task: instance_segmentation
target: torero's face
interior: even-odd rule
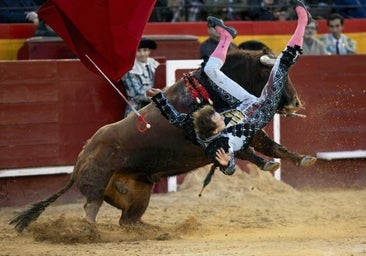
[[[216,113],[212,116],[211,120],[216,124],[216,129],[214,130],[214,134],[217,134],[224,130],[226,126],[224,121],[224,117],[217,112],[214,112]]]

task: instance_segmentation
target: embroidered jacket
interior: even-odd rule
[[[160,110],[162,114],[170,123],[177,127],[182,128],[186,131],[189,139],[196,144],[200,144],[204,149],[206,155],[225,175],[232,175],[235,171],[236,164],[235,163],[234,152],[236,152],[247,148],[254,134],[254,126],[248,123],[244,123],[243,119],[238,123],[232,125],[229,122],[234,118],[231,112],[231,117],[225,118],[225,122],[230,124],[219,134],[208,138],[201,138],[196,135],[194,129],[192,114],[181,113],[174,108],[162,92],[152,97],[152,100]],[[233,153],[228,166],[222,166],[216,159],[216,151],[222,147],[227,154],[229,152]]]

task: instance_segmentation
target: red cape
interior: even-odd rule
[[[94,72],[101,74],[85,56],[88,55],[105,74],[110,79],[117,82],[124,74],[132,68],[139,42],[142,36],[142,33],[154,7],[155,0],[135,0],[131,1],[121,0],[49,0],[37,11],[39,15],[64,41],[68,46],[80,59],[85,66]]]

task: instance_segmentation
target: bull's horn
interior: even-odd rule
[[[276,60],[276,59],[271,58],[267,55],[264,55],[260,57],[260,62],[265,65],[269,66],[273,66]]]

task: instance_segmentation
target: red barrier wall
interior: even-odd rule
[[[0,62],[1,83],[0,90],[0,169],[39,166],[72,165],[86,140],[101,126],[119,120],[123,114],[120,96],[101,78],[89,71],[77,60],[64,60],[50,61],[18,61]],[[303,112],[308,118],[281,118],[281,142],[291,150],[314,155],[321,151],[339,151],[359,149],[366,149],[366,110],[364,81],[366,81],[365,65],[366,55],[357,55],[353,56],[327,56],[323,57],[303,56],[291,70],[291,76],[306,107]],[[366,185],[366,160],[362,159],[329,161],[319,160],[313,167],[307,168],[294,167],[282,160],[282,177],[285,182],[296,187],[358,187]],[[68,175],[51,175],[47,176],[0,178],[0,205],[23,204],[43,199],[44,195],[54,193],[56,187],[61,189]],[[70,198],[77,194],[71,192]]]
[[[78,61],[28,61],[4,62],[0,63],[1,82],[0,93],[0,168],[13,168],[39,166],[73,164],[85,141],[101,126],[119,120],[122,116],[122,107],[120,98],[114,90],[100,77],[90,72]]]
[[[325,152],[357,150],[366,150],[366,91],[365,87],[366,75],[365,71],[366,63],[366,54],[356,56],[334,56],[318,57],[302,56],[298,62],[291,70],[291,76],[301,97],[305,103],[304,113],[308,116],[304,119],[298,118],[283,118],[281,122],[281,142],[289,148],[299,152],[310,153],[314,155],[318,152]],[[366,158],[361,159],[335,160],[329,161],[320,159],[312,168],[298,168],[283,162],[283,180],[296,187],[364,187],[366,183]]]

